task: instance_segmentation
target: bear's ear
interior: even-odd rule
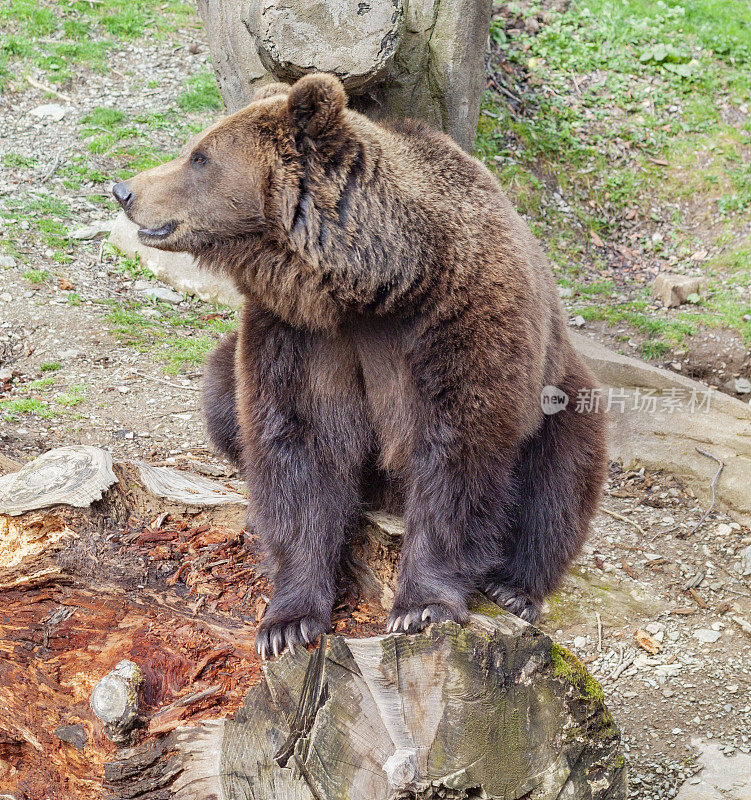
[[[288,95],[291,89],[290,85],[279,82],[275,82],[258,87],[254,90],[251,99],[253,102],[269,98],[275,96],[281,96]]]
[[[291,118],[296,126],[307,135],[314,138],[331,131],[339,121],[346,105],[346,95],[341,81],[334,76],[324,73],[315,73],[299,79],[292,87],[288,97],[288,106]]]

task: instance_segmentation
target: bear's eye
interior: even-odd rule
[[[192,164],[199,165],[203,165],[207,163],[208,159],[206,155],[201,152],[194,152],[191,156],[190,160]]]

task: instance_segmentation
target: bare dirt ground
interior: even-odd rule
[[[168,110],[189,76],[206,67],[206,57],[198,29],[178,31],[170,43],[140,40],[110,54],[113,70],[102,74],[84,71],[64,89],[68,99],[50,98],[32,88],[0,95],[0,151],[34,160],[32,165],[5,164],[0,181],[0,204],[25,197],[28,210],[4,217],[0,240],[14,243],[0,270],[0,402],[0,453],[23,462],[54,446],[67,443],[95,444],[109,449],[117,459],[140,457],[229,479],[233,470],[210,451],[199,410],[200,355],[221,333],[220,321],[231,325],[231,313],[185,298],[173,305],[148,301],[135,285],[146,277],[95,242],[68,243],[64,260],[40,234],[38,222],[47,213],[39,202],[56,199],[67,204],[69,230],[112,216],[112,206],[98,198],[108,189],[106,179],[71,190],[60,175],[76,153],[107,168],[112,162],[85,149],[81,119],[101,106],[148,112]],[[622,730],[630,766],[632,798],[668,798],[696,782],[698,740],[717,742],[726,756],[751,753],[751,563],[751,532],[714,511],[694,530],[706,509],[670,476],[625,472],[615,465],[588,545],[564,590],[551,600],[542,627],[574,651],[604,686],[607,700]],[[186,131],[182,120],[147,133],[163,152],[177,150]],[[61,121],[33,116],[32,109],[52,101],[66,109]],[[211,114],[185,114],[194,124],[206,124]],[[151,334],[154,324],[170,330],[169,339]],[[38,282],[23,276],[33,270],[48,273]],[[139,337],[122,333],[129,326]]]
[[[12,241],[16,256],[5,256],[5,269],[0,269],[0,401],[6,401],[0,413],[0,446],[10,457],[27,458],[55,444],[74,443],[98,444],[118,455],[137,454],[172,463],[175,456],[207,458],[206,439],[198,415],[200,368],[189,365],[177,375],[164,374],[160,343],[148,342],[151,352],[147,355],[117,334],[118,322],[109,319],[118,308],[135,306],[145,323],[231,315],[186,299],[175,305],[152,302],[133,288],[141,276],[122,271],[122,259],[102,251],[102,241],[70,243],[62,260],[40,236],[35,222],[46,215],[29,202],[30,210],[0,222],[0,241]],[[44,93],[34,89],[22,93],[0,95],[0,152],[34,160],[35,165],[4,168],[0,183],[0,197],[6,209],[11,198],[59,200],[68,206],[67,231],[114,217],[111,203],[102,202],[112,180],[71,190],[56,173],[76,154],[96,163],[80,138],[81,119],[98,107],[146,111],[165,110],[181,91],[186,78],[206,65],[206,56],[141,41],[113,55],[113,61],[129,65],[128,77],[121,73],[91,74],[68,90],[69,102],[59,100],[66,112],[61,121],[35,117],[30,112],[44,102]],[[196,331],[189,327],[177,329],[183,338],[166,343],[179,357],[183,344],[189,348]],[[149,135],[162,150],[179,148],[181,140],[156,130]],[[145,79],[158,80],[158,88],[144,90]],[[27,279],[34,271],[46,273],[40,282]]]

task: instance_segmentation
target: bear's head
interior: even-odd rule
[[[292,230],[304,172],[300,153],[315,152],[322,159],[341,148],[341,140],[344,135],[346,96],[341,82],[333,76],[318,73],[303,77],[293,85],[272,84],[257,90],[249,107],[222,119],[206,130],[191,138],[175,159],[115,185],[113,193],[129,218],[139,226],[138,237],[145,244],[165,250],[190,252],[199,255],[221,242],[255,234],[272,233],[275,226]]]

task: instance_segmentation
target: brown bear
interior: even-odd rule
[[[479,589],[530,622],[581,547],[601,491],[607,463],[602,413],[574,399],[594,389],[593,377],[572,347],[551,270],[540,247],[489,171],[445,136],[414,120],[379,125],[347,108],[343,85],[333,76],[312,73],[291,86],[275,84],[262,90],[247,108],[225,118],[191,140],[176,159],[115,186],[114,193],[147,245],[194,254],[201,264],[230,275],[245,297],[238,332],[221,342],[207,364],[204,405],[213,442],[241,466],[250,491],[250,519],[272,561],[275,590],[255,640],[261,656],[312,641],[329,628],[343,546],[364,505],[385,503],[403,512],[406,526],[397,590],[387,630],[416,632],[431,622],[468,620],[468,595]],[[557,413],[542,413],[543,387],[555,387],[572,400]]]

